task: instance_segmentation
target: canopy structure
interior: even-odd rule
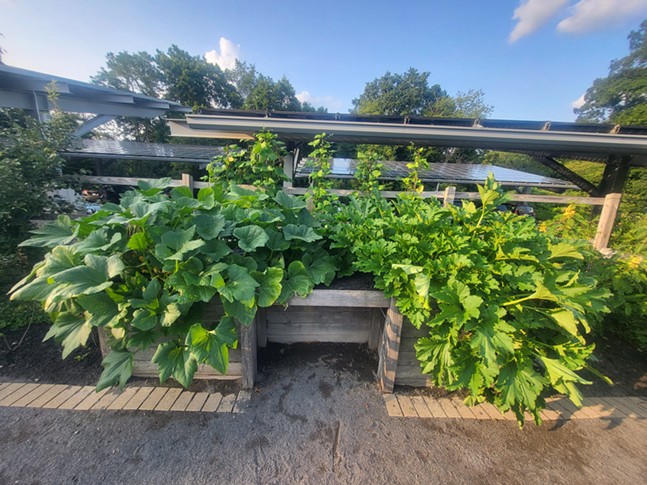
[[[49,111],[52,107],[51,102],[48,98],[48,93],[52,91],[57,94],[56,103],[60,109],[67,112],[96,114],[97,116],[86,122],[75,132],[76,136],[82,136],[98,126],[120,116],[148,118],[163,116],[169,111],[188,113],[192,110],[175,102],[79,81],[43,73],[17,68],[0,63],[0,108],[14,108],[23,109],[31,112],[40,119],[42,114]]]
[[[422,181],[428,183],[469,184],[482,184],[491,173],[497,181],[506,186],[523,187],[536,187],[554,190],[560,190],[576,188],[575,185],[566,181],[493,165],[444,163],[435,163],[430,165],[428,169],[419,171],[419,176]],[[353,178],[356,170],[357,160],[342,158],[334,158],[331,163],[331,178]],[[410,174],[405,162],[383,161],[380,180],[401,180]],[[307,158],[302,163],[298,164],[295,173],[295,178],[306,177],[314,170]]]
[[[116,160],[135,160],[196,163],[201,164],[207,164],[216,156],[222,153],[222,148],[212,146],[138,142],[126,141],[83,139],[80,144],[63,153],[66,158],[75,159],[88,159],[101,160],[105,159]]]
[[[182,120],[169,120],[172,136],[242,139],[262,130],[270,130],[286,142],[297,143],[311,141],[316,134],[325,133],[332,135],[330,140],[341,143],[430,146],[497,150],[529,154],[590,194],[596,196],[622,191],[630,166],[647,166],[647,127],[642,127],[533,121],[457,119],[453,118],[432,118],[401,116],[367,116],[313,113],[271,112],[245,112],[233,110],[204,110],[199,114],[191,114]],[[596,186],[566,168],[557,158],[583,159],[606,163],[602,184]]]

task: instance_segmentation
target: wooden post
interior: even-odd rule
[[[383,392],[392,393],[394,388],[399,352],[400,343],[403,321],[403,316],[397,309],[394,299],[392,297],[389,309],[388,308],[387,312],[381,345],[379,351],[379,356],[378,379],[382,388]]]
[[[608,243],[610,238],[615,221],[622,194],[618,193],[611,193],[606,196],[600,217],[598,227],[594,241],[594,248],[600,251],[608,247]]]
[[[380,340],[381,334],[384,324],[384,319],[381,308],[373,308],[371,311],[371,316],[369,330],[368,345],[369,349],[373,350],[377,350]]]
[[[266,308],[258,308],[256,316],[256,321],[257,343],[258,347],[263,348],[267,347],[267,312]]]
[[[285,155],[283,160],[284,164],[283,166],[285,175],[289,179],[283,182],[283,188],[289,188],[293,186],[294,166],[294,159],[295,161],[294,155],[291,151]]]
[[[455,197],[456,191],[456,187],[454,186],[450,186],[445,189],[444,194],[444,200],[443,205],[446,206],[453,204]]]
[[[256,376],[257,368],[257,340],[256,329],[258,314],[250,325],[240,324],[240,336],[239,340],[241,351],[242,379],[242,388],[249,389],[253,388]]]
[[[183,173],[182,176],[182,185],[189,187],[192,191],[194,188],[194,183],[193,176],[189,174]]]

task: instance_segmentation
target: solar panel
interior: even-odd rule
[[[69,158],[115,159],[143,160],[200,163],[208,163],[216,156],[222,153],[222,148],[212,146],[138,142],[128,141],[100,140],[82,140],[82,145],[69,150],[64,154]]]

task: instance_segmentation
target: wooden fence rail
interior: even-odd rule
[[[593,245],[599,251],[607,248],[616,217],[622,194],[613,193],[603,197],[562,196],[521,194],[511,193],[509,200],[513,202],[526,202],[602,206],[602,211]],[[139,181],[147,181],[151,182],[157,179],[102,176],[80,176],[76,179],[82,183],[102,185],[136,186]],[[443,191],[424,191],[419,195],[424,198],[434,198],[442,199],[445,205],[451,204],[456,199],[476,200],[480,197],[478,192],[456,192],[454,187],[449,187]],[[190,174],[182,174],[181,180],[171,180],[171,186],[187,186],[193,189],[208,187],[210,183],[194,181]],[[284,187],[284,192],[295,195],[302,195],[307,193],[309,188]],[[342,189],[329,189],[331,194],[343,197],[352,195],[357,191]],[[381,191],[380,193],[383,197],[393,199],[404,192],[398,191]]]

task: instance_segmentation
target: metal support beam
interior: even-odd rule
[[[608,160],[598,189],[600,197],[612,193],[622,193],[629,173],[631,157],[625,156],[619,159],[612,155]]]
[[[99,115],[86,121],[76,129],[73,135],[77,137],[80,137],[88,133],[94,129],[106,123],[115,119],[115,116],[105,115]]]
[[[600,195],[598,187],[569,169],[554,159],[546,156],[544,157],[534,157],[537,161],[550,168],[557,173],[563,176],[568,180],[592,196],[596,197]]]

